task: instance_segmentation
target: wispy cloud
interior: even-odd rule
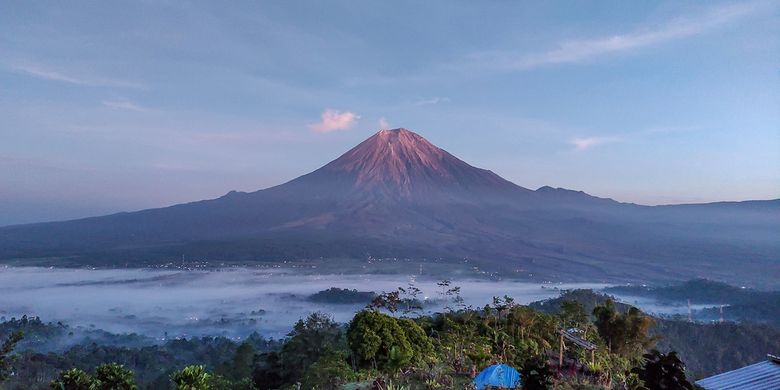
[[[600,145],[625,142],[631,142],[648,137],[652,137],[658,135],[680,133],[685,133],[702,129],[697,126],[662,126],[660,127],[654,127],[613,136],[603,136],[575,137],[570,139],[569,144],[573,145],[574,150],[581,151],[587,150]]]
[[[137,88],[144,88],[143,85],[133,82],[124,80],[100,77],[80,75],[76,76],[52,69],[39,64],[22,63],[12,65],[11,69],[17,72],[40,79],[66,83],[85,86],[100,87]]]
[[[451,100],[447,97],[431,97],[433,98],[423,99],[419,99],[413,103],[416,106],[432,105],[442,103],[448,102]]]
[[[762,2],[738,3],[712,8],[698,17],[679,18],[671,20],[654,28],[647,28],[629,33],[583,40],[574,40],[562,42],[555,48],[541,53],[525,54],[514,51],[494,51],[473,53],[467,57],[467,64],[486,66],[499,69],[512,70],[526,70],[551,65],[571,63],[581,63],[595,60],[603,56],[661,44],[703,33],[757,12],[767,4]]]
[[[321,115],[321,120],[308,126],[313,130],[320,133],[329,133],[331,132],[350,129],[360,118],[360,116],[350,111],[341,111],[330,109],[326,109]]]
[[[122,100],[108,100],[101,102],[105,106],[113,109],[126,110],[140,112],[147,112],[152,111],[152,109],[141,106],[135,103],[128,100]]]
[[[619,142],[622,139],[618,137],[575,137],[570,140],[570,144],[574,146],[575,150],[582,151],[589,149],[596,146],[611,143]]]

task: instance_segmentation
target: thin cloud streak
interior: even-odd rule
[[[473,53],[467,57],[466,63],[472,65],[483,64],[492,68],[522,71],[553,65],[572,63],[582,63],[594,60],[609,54],[624,52],[677,40],[700,34],[755,13],[763,7],[765,3],[745,3],[723,6],[711,9],[702,16],[694,18],[680,18],[672,20],[656,29],[650,29],[626,34],[583,40],[574,40],[560,43],[557,48],[545,52],[533,54],[523,54],[512,51],[494,51]]]
[[[95,87],[108,87],[127,88],[144,89],[143,85],[130,81],[97,77],[74,76],[36,64],[24,63],[26,64],[16,64],[10,67],[16,72],[40,79],[77,85]]]
[[[125,110],[139,112],[148,112],[153,110],[141,106],[133,102],[126,100],[108,100],[101,103],[105,106],[114,109]]]
[[[573,145],[575,151],[584,151],[600,145],[625,142],[631,142],[641,138],[650,137],[657,135],[668,134],[683,133],[700,130],[701,128],[697,126],[666,126],[662,127],[654,127],[628,133],[618,136],[603,136],[575,137],[570,139],[569,144]]]

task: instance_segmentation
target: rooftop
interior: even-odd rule
[[[732,390],[769,389],[780,389],[780,357],[773,355],[767,355],[767,360],[731,371],[726,372],[696,381],[696,384],[707,390],[723,390],[727,389]]]

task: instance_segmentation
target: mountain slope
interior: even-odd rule
[[[231,192],[220,198],[162,208],[70,221],[5,227],[0,229],[0,260],[22,262],[30,258],[67,258],[72,263],[134,264],[170,261],[183,255],[211,260],[274,261],[292,258],[348,257],[361,259],[370,256],[457,259],[469,258],[484,267],[559,278],[649,278],[665,276],[690,277],[690,270],[718,271],[717,266],[750,258],[752,264],[744,267],[745,272],[759,272],[757,268],[777,265],[780,244],[771,238],[780,226],[780,205],[776,202],[652,207],[624,204],[571,190],[543,187],[534,191],[516,185],[489,171],[471,166],[407,129],[382,130],[322,168],[278,186],[250,193]]]
[[[487,170],[476,168],[458,159],[447,152],[433,145],[422,137],[406,129],[382,130],[346,153],[313,173],[312,176],[340,177],[352,182],[352,189],[363,193],[369,192],[393,199],[424,200],[438,196],[463,196],[468,198],[487,193],[501,193],[510,194],[531,192],[512,183]]]

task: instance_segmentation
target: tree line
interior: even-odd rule
[[[524,389],[693,389],[682,361],[674,352],[662,353],[652,349],[659,338],[652,331],[656,321],[635,308],[626,308],[608,299],[590,308],[574,299],[559,302],[553,314],[515,303],[511,297],[497,297],[489,304],[479,308],[465,307],[458,288],[445,281],[440,284],[448,308],[433,315],[422,315],[415,303],[419,291],[412,286],[377,295],[366,308],[356,313],[348,324],[339,324],[325,313],[315,313],[298,321],[283,341],[275,343],[256,338],[239,343],[219,338],[176,340],[163,345],[138,348],[79,344],[62,354],[22,353],[13,361],[11,351],[19,336],[8,338],[0,364],[0,376],[8,388],[102,389],[337,389],[341,387],[387,389],[466,389],[479,371],[491,364],[504,363],[520,369]],[[560,333],[562,329],[570,330],[597,347],[593,353],[567,343],[560,357]]]

